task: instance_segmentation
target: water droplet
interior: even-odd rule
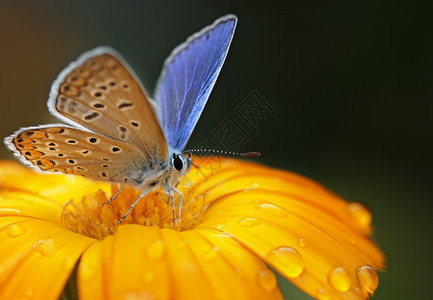
[[[197,265],[192,262],[188,260],[182,260],[184,261],[179,261],[178,264],[180,270],[187,275],[187,274],[191,274],[196,272],[197,270]]]
[[[354,219],[358,224],[361,228],[369,229],[372,220],[372,216],[369,210],[362,204],[357,202],[353,202],[348,204],[348,208],[349,212]]]
[[[277,282],[276,277],[273,272],[268,269],[266,269],[258,272],[258,278],[259,284],[265,291],[269,293],[273,291],[276,287],[277,286]]]
[[[319,300],[329,300],[330,298],[330,296],[328,292],[326,291],[328,290],[323,289],[319,289],[316,294],[316,298]]]
[[[72,257],[70,256],[66,256],[65,259],[64,264],[65,262],[65,267],[68,269],[72,268],[75,264],[76,260]]]
[[[292,278],[298,277],[304,269],[303,259],[301,255],[294,249],[290,247],[285,246],[277,248],[272,250],[266,254],[266,258],[268,259],[270,263],[283,272],[287,277]]]
[[[146,284],[150,284],[155,282],[157,277],[155,272],[151,270],[147,270],[143,273],[142,277]]]
[[[147,249],[147,255],[151,258],[157,260],[161,259],[164,255],[166,250],[164,242],[160,240],[158,240],[149,245]]]
[[[306,242],[304,238],[300,237],[298,240],[298,243],[299,247],[304,248],[306,246]]]
[[[247,227],[251,227],[255,225],[259,225],[260,223],[257,219],[248,217],[248,218],[239,219],[237,223],[242,226]]]
[[[336,267],[328,272],[328,280],[332,287],[338,291],[343,292],[345,292],[349,290],[351,284],[351,280],[346,270],[342,267]]]
[[[357,277],[361,288],[363,291],[370,295],[372,295],[378,286],[379,280],[376,271],[370,266],[366,265],[358,268],[356,270]]]
[[[14,238],[19,237],[26,233],[26,229],[20,224],[18,223],[14,223],[16,224],[11,224],[8,226],[7,233],[10,237]]]
[[[278,206],[268,203],[261,203],[263,204],[259,205],[260,210],[268,214],[279,217],[287,217],[289,213],[286,209],[278,207]]]
[[[51,239],[46,239],[44,240],[38,241],[38,242],[34,244],[34,248],[44,256],[49,256],[55,253],[58,249],[58,248],[55,243],[55,240]]]
[[[34,295],[34,289],[32,288],[28,288],[25,293],[25,297],[30,298],[32,298]]]
[[[85,281],[92,279],[96,274],[96,271],[94,266],[89,264],[80,264],[79,269],[79,271]]]
[[[138,292],[134,291],[130,291],[128,292],[124,292],[116,293],[113,298],[116,299],[135,300],[140,300],[144,299],[149,300],[154,300],[159,298],[155,295],[149,292],[145,291],[140,291]]]
[[[203,262],[204,260],[207,264],[208,263],[218,260],[220,257],[219,252],[219,248],[216,246],[213,247],[203,255]]]

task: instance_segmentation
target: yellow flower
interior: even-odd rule
[[[37,173],[11,162],[0,162],[0,299],[58,299],[75,266],[79,299],[283,299],[274,274],[266,263],[307,293],[319,299],[363,299],[374,293],[378,285],[377,269],[384,268],[384,255],[369,237],[371,214],[359,203],[348,203],[314,182],[299,175],[237,160],[195,157],[195,165],[178,187],[185,194],[181,222],[174,223],[171,208],[164,193],[154,193],[141,200],[121,225],[114,225],[140,193],[135,187],[125,188],[114,201],[104,206],[100,205],[117,190],[117,186],[91,181],[77,176]]]

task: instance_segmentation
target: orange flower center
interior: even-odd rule
[[[62,225],[74,232],[88,236],[93,238],[102,239],[106,236],[113,234],[119,224],[116,224],[128,210],[132,204],[139,196],[142,190],[130,185],[125,185],[122,190],[114,200],[104,206],[103,203],[110,199],[111,195],[107,195],[102,190],[98,190],[94,195],[85,195],[81,200],[75,199],[68,202],[63,208],[61,219]],[[157,226],[161,228],[170,228],[181,231],[190,229],[194,227],[200,222],[201,216],[205,209],[204,200],[200,197],[193,197],[192,183],[188,186],[184,183],[177,187],[183,193],[182,216],[180,221],[174,219],[171,201],[169,201],[169,196],[163,191],[152,192],[141,198],[121,224],[138,224],[146,226]],[[179,197],[175,194],[175,210],[177,219]],[[116,193],[119,187],[113,184],[112,186],[112,196]]]

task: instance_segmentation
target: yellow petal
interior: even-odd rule
[[[79,176],[57,174],[39,173],[13,162],[0,161],[0,188],[17,191],[24,191],[36,194],[62,205],[72,199],[80,200],[83,196],[95,194],[99,189],[111,195],[111,185],[107,183],[95,182]]]
[[[14,216],[14,217],[0,217],[1,238],[0,263],[0,299],[23,299],[27,298],[42,299],[58,299],[67,280],[81,254],[94,240],[71,232],[58,225],[40,220]]]
[[[56,202],[42,196],[24,191],[8,191],[0,190],[0,216],[9,216],[13,215],[18,216],[25,216],[42,219],[56,223],[60,223],[60,217],[62,210],[62,205]]]
[[[83,255],[79,268],[79,283],[80,299],[226,299],[282,299],[274,276],[262,261],[242,247],[230,237],[221,233],[207,230],[179,232],[169,229],[160,229],[156,227],[146,227],[134,225],[124,225],[119,227],[115,234],[94,245]]]
[[[180,299],[282,299],[274,277],[264,263],[228,236],[212,230],[195,230],[178,233],[172,230],[162,230],[163,238],[167,245],[167,252],[174,280],[174,294]]]
[[[171,294],[171,282],[168,269],[169,267],[165,258],[165,244],[161,241],[160,229],[156,227],[148,227],[136,225],[124,225],[119,227],[115,234],[106,238],[101,242],[93,245],[83,256],[78,271],[78,282],[80,299],[168,299]]]
[[[246,172],[244,168],[219,172],[209,179],[212,183],[205,182],[196,193],[204,193],[207,197],[207,202],[211,204],[198,228],[215,228],[232,235],[245,246],[262,258],[282,274],[312,296],[321,298],[350,299],[363,299],[377,287],[377,277],[367,278],[360,278],[359,268],[365,267],[372,270],[383,267],[384,263],[383,255],[379,248],[367,237],[368,233],[365,223],[354,217],[347,203],[309,180],[286,172],[282,172],[255,165]],[[227,174],[230,179],[223,180]],[[367,281],[370,286],[365,287]]]

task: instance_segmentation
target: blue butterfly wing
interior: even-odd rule
[[[236,27],[237,19],[235,15],[228,15],[218,19],[214,23],[188,38],[186,42],[177,47],[167,59],[157,85],[155,97],[159,107],[159,118],[168,144],[174,151],[182,151],[186,144],[200,116],[207,101],[224,62]]]

